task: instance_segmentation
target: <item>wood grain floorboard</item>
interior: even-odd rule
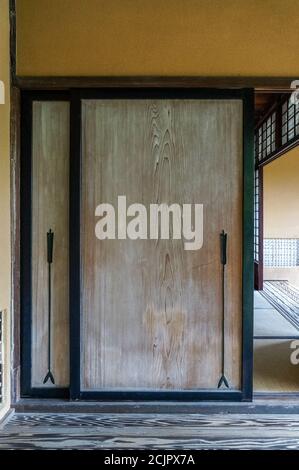
[[[296,287],[291,285],[288,281],[264,281],[264,290],[260,292],[264,298],[269,301],[280,314],[285,318],[299,331],[299,291]]]
[[[299,415],[227,415],[162,415],[124,414],[120,415],[59,413],[61,414],[20,413],[13,416],[0,432],[0,449],[245,449],[299,449]]]
[[[242,104],[240,100],[146,100],[83,99],[82,107],[81,277],[82,306],[81,371],[82,390],[181,390],[216,389],[221,373],[223,334],[225,341],[225,370],[231,389],[241,389],[242,350],[242,170]],[[117,195],[126,195],[128,205],[137,201],[147,208],[152,204],[167,204],[199,201],[205,207],[202,250],[185,250],[183,241],[173,233],[170,239],[162,239],[154,232],[155,240],[145,240],[143,235],[136,241],[126,239],[125,231],[120,237],[121,222],[117,224],[119,232],[117,240],[94,240],[95,209],[100,202],[107,202],[115,207]],[[221,315],[222,302],[219,234],[224,229],[229,233],[228,262],[226,273],[225,329],[223,333]],[[211,185],[211,173],[215,177]]]

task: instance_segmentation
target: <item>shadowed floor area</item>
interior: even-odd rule
[[[299,415],[268,415],[222,414],[215,415],[185,414],[181,415],[157,414],[83,414],[63,413],[57,414],[49,413],[19,414],[14,415],[6,425],[0,431],[0,449],[178,449],[299,449]]]
[[[299,332],[297,327],[291,321],[290,310],[286,310],[291,303],[296,301],[290,299],[287,304],[285,299],[284,310],[282,312],[282,300],[279,311],[274,305],[274,299],[271,304],[269,299],[255,290],[254,306],[254,391],[259,392],[282,392],[286,393],[291,392],[299,393],[299,365],[292,364],[291,359],[291,354],[294,350],[292,346],[295,338],[299,339]],[[277,284],[268,282],[271,288],[272,284]],[[287,287],[291,290],[291,285]]]
[[[292,340],[276,340],[270,339],[268,340],[260,340],[255,342],[254,355],[254,390],[257,391],[284,392],[299,392],[299,365],[295,365],[291,363],[290,356],[293,350],[290,347]]]

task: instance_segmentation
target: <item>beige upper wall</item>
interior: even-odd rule
[[[50,0],[17,0],[17,74],[22,75],[184,75],[220,76],[299,76],[299,7],[298,0]]]
[[[299,145],[296,148],[264,167],[264,234],[265,238],[299,238]]]
[[[6,101],[4,105],[0,103],[0,310],[5,310],[4,327],[5,328],[4,335],[4,401],[0,410],[0,417],[8,408],[10,404],[9,381],[9,377],[10,333],[9,329],[10,321],[10,313],[9,309],[10,305],[10,159],[9,138],[10,108],[9,97],[10,93],[9,84],[9,17],[8,0],[0,0],[0,80],[4,81],[6,94]]]

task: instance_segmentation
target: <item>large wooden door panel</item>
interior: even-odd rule
[[[81,390],[171,390],[216,389],[221,375],[222,343],[222,293],[219,234],[224,229],[228,234],[228,259],[225,284],[225,358],[226,374],[232,389],[241,389],[242,315],[242,248],[243,138],[242,100],[109,100],[91,99],[82,101],[81,286]],[[185,251],[182,240],[98,240],[95,236],[95,207],[104,201],[116,206],[118,195],[126,195],[128,205],[137,201],[148,207],[152,203],[204,204],[204,246],[198,251]]]

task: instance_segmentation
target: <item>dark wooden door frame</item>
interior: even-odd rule
[[[80,112],[80,100],[83,96],[130,97],[135,99],[143,97],[170,97],[181,98],[192,97],[235,98],[242,99],[244,103],[244,193],[243,227],[244,225],[243,256],[243,357],[242,391],[224,391],[206,392],[202,391],[186,392],[174,392],[162,391],[153,393],[149,392],[104,392],[100,394],[92,392],[81,393],[80,388],[80,346],[79,342],[80,314],[78,310],[78,296],[80,283],[79,268],[80,256],[79,241],[79,230],[70,230],[70,305],[71,327],[71,399],[101,399],[184,400],[252,400],[252,297],[251,293],[253,286],[253,246],[252,242],[253,224],[252,216],[253,194],[253,90],[226,91],[214,90],[185,90],[169,89],[165,90],[149,89],[108,89],[104,90],[87,90],[83,91],[75,90],[71,91],[71,146],[70,189],[71,194],[70,211],[70,225],[76,228],[80,222],[80,214],[79,210],[80,194],[78,190],[78,184],[80,180],[80,133],[81,129]],[[21,224],[22,241],[21,248],[22,278],[21,289],[23,320],[22,325],[22,352],[30,359],[31,338],[30,325],[30,290],[28,284],[30,277],[30,220],[28,206],[30,199],[30,160],[29,155],[31,151],[31,108],[33,99],[66,99],[65,93],[54,92],[22,92],[22,107],[24,115],[24,120],[22,124],[22,167],[21,214],[26,213],[26,218],[22,217]],[[57,396],[57,390],[45,389],[32,389],[30,385],[30,360],[26,360],[23,354],[22,375],[22,382],[23,394],[36,397],[48,397]],[[68,391],[64,389],[58,392],[59,396],[67,396]]]
[[[32,154],[32,106],[34,101],[69,101],[70,97],[68,92],[51,91],[53,92],[42,91],[36,92],[31,92],[21,93],[21,156],[20,161],[21,165],[20,174],[20,261],[21,268],[20,273],[20,300],[21,322],[20,328],[21,338],[21,368],[20,372],[21,384],[21,395],[24,396],[50,398],[69,398],[69,388],[45,387],[32,387],[31,383],[32,353],[32,345],[31,326],[32,322],[31,313],[32,289],[31,282],[31,276],[32,270],[31,266],[32,214],[32,191],[31,176],[32,170],[31,166]]]
[[[252,318],[253,300],[247,294],[253,284],[253,228],[253,162],[251,162],[253,153],[253,130],[253,90],[249,89],[240,90],[200,89],[188,89],[166,88],[152,88],[152,93],[165,96],[170,93],[177,97],[182,96],[207,95],[213,91],[215,97],[224,96],[243,97],[245,105],[244,148],[247,155],[244,170],[244,187],[249,188],[244,195],[244,236],[248,240],[244,256],[245,263],[243,289],[245,320],[243,327],[243,365],[242,392],[220,392],[216,395],[199,392],[194,395],[190,394],[188,399],[193,400],[205,399],[238,400],[250,401],[252,397],[252,343],[253,339]],[[13,359],[14,363],[12,378],[12,402],[18,401],[20,394],[20,346],[20,306],[18,301],[20,293],[20,269],[19,250],[20,242],[18,222],[19,206],[19,195],[20,180],[19,176],[20,166],[20,141],[19,122],[20,118],[19,101],[19,90],[14,88],[14,98],[13,113],[11,119],[11,134],[13,138],[11,142],[14,157],[12,161],[13,172],[12,177],[12,218],[15,222],[12,233],[12,239],[13,243],[12,250],[14,258],[13,273],[14,302],[13,311]],[[72,97],[71,102],[71,126],[76,127],[80,113],[79,99],[80,90],[73,90],[69,93]],[[100,93],[115,94],[122,92],[142,96],[150,89],[142,88],[127,89],[111,88],[104,90],[100,90]],[[78,169],[75,164],[71,166],[71,186],[70,190],[73,198],[76,198],[76,188],[72,182],[78,178]],[[78,285],[78,273],[73,270],[72,260],[70,266],[72,285]],[[71,142],[71,147],[74,152],[74,147],[78,148],[80,138],[77,134]],[[76,386],[71,388],[71,396],[75,399],[79,397]],[[172,394],[172,399],[186,399],[186,395],[178,394]],[[71,244],[76,246],[76,234],[72,231]],[[33,396],[44,396],[44,392],[35,389]],[[70,216],[75,217],[74,200],[70,210]],[[78,345],[72,347],[71,354],[78,354]],[[155,399],[169,399],[169,396],[158,394]],[[143,394],[139,399],[153,399]],[[22,91],[22,95],[30,94],[30,90]],[[95,90],[85,90],[85,93],[93,94]],[[41,95],[46,96],[46,92],[42,90]],[[66,395],[68,391],[64,390],[61,394]],[[79,392],[80,398],[86,398]],[[105,394],[100,399],[106,399]],[[115,395],[115,400],[121,397]],[[49,96],[55,91],[51,90]],[[35,91],[32,96],[39,93]]]
[[[263,258],[264,244],[264,177],[263,179],[264,171],[263,172],[264,167],[277,159],[283,156],[294,148],[299,145],[299,135],[295,136],[289,141],[282,143],[282,111],[281,107],[286,98],[280,97],[272,107],[268,111],[262,119],[256,129],[274,112],[276,112],[276,125],[275,146],[275,150],[269,155],[260,160],[255,154],[255,168],[259,173],[259,256],[259,262],[254,263],[255,290],[263,290],[264,270],[264,262]]]
[[[256,166],[256,171],[258,171],[259,175],[258,183],[259,187],[258,192],[259,198],[259,207],[258,218],[259,226],[258,239],[258,243],[259,261],[254,263],[254,288],[259,291],[263,289],[263,273],[264,269],[263,260],[263,246],[264,230],[263,225],[264,221],[263,214],[263,166]]]

